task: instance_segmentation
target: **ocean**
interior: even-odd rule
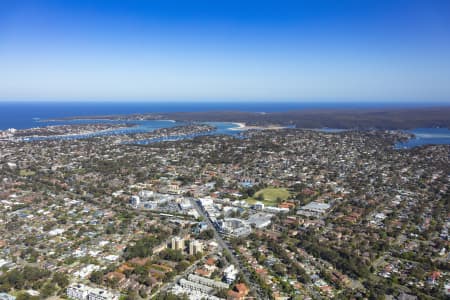
[[[406,132],[412,133],[415,137],[403,143],[397,143],[395,146],[396,149],[408,149],[419,146],[426,145],[431,145],[450,144],[450,130],[447,128],[419,128],[412,130],[407,130]]]
[[[409,104],[380,102],[273,102],[157,102],[57,102],[33,102],[0,102],[0,130],[11,128],[21,129],[51,125],[67,124],[67,121],[55,122],[43,122],[41,120],[78,116],[124,114],[143,113],[211,111],[225,111],[270,112],[276,112],[303,109],[345,109],[368,108],[381,108],[430,107],[431,103],[415,103]],[[421,128],[409,131],[417,136],[405,143],[397,144],[395,148],[410,148],[430,144],[450,144],[450,130],[443,128]],[[153,130],[158,128],[175,126],[172,122],[146,121],[142,126],[129,130]],[[236,130],[228,130],[234,126],[230,123],[219,123],[217,133],[224,134],[236,134]],[[88,120],[71,122],[86,123],[92,123]],[[339,131],[339,129],[322,129],[328,131]]]

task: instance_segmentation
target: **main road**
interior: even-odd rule
[[[214,230],[214,238],[217,242],[220,248],[227,251],[231,259],[231,262],[242,275],[244,279],[250,286],[250,290],[255,292],[258,296],[258,299],[261,299],[262,293],[260,286],[256,283],[250,280],[249,276],[250,272],[244,267],[244,264],[241,264],[239,260],[235,255],[233,251],[229,248],[228,244],[224,241],[214,225],[204,211],[199,205],[195,199],[191,198],[190,200],[191,204],[207,223],[210,228]]]

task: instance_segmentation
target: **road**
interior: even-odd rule
[[[190,201],[192,205],[203,218],[207,222],[208,226],[214,230],[214,237],[218,244],[221,249],[225,250],[229,253],[231,258],[231,262],[236,268],[243,276],[245,281],[249,283],[250,287],[249,286],[250,290],[256,293],[259,299],[261,299],[262,293],[260,286],[249,278],[250,272],[244,267],[241,267],[245,264],[240,263],[239,259],[235,255],[226,242],[224,241],[214,225],[208,217],[203,210],[195,200],[191,198]]]

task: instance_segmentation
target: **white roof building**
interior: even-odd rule
[[[67,295],[70,299],[83,300],[115,300],[119,299],[119,295],[104,289],[90,287],[82,284],[74,284],[69,286],[66,291]]]
[[[233,283],[236,279],[237,275],[239,272],[235,267],[234,265],[230,265],[226,268],[225,268],[223,272],[224,272],[225,281],[229,284]]]
[[[13,296],[5,293],[0,293],[0,300],[14,300],[17,298]]]
[[[297,212],[297,214],[307,216],[311,216],[318,217],[326,212],[331,207],[330,205],[326,203],[322,203],[313,201],[301,207]]]
[[[261,213],[257,213],[252,215],[248,218],[248,223],[250,224],[254,224],[256,228],[260,229],[268,226],[271,224],[271,220],[273,216],[273,214]]]

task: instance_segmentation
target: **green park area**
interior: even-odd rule
[[[35,172],[30,170],[20,170],[19,172],[20,176],[31,176],[35,175]]]
[[[276,206],[280,202],[284,201],[288,199],[290,195],[290,193],[287,189],[283,188],[269,188],[271,187],[260,190],[253,195],[254,196],[246,199],[246,200],[249,204],[253,204],[257,202],[260,202],[267,206]]]

